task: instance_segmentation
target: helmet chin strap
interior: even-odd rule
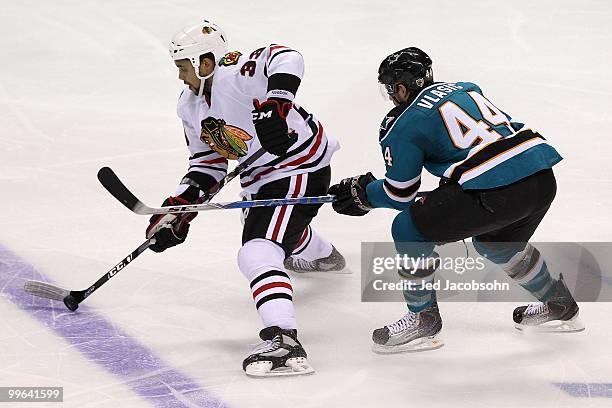
[[[199,65],[200,64],[196,65],[196,61],[192,58],[191,62],[194,68],[196,76],[201,81],[200,84],[198,93],[197,97],[202,97],[206,80],[212,77],[216,68],[216,66],[215,66],[210,74],[203,76],[202,77],[199,73]]]
[[[198,93],[198,97],[202,97],[206,80],[212,77],[214,73],[214,69],[213,72],[205,76],[200,76],[199,73],[195,75],[201,80]]]

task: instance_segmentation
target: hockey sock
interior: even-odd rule
[[[250,285],[254,301],[264,327],[277,326],[284,329],[296,329],[297,327],[292,300],[292,294],[293,292],[289,276],[285,272],[277,270],[272,270],[260,274],[251,281]]]
[[[489,260],[499,265],[508,275],[512,279],[528,291],[541,302],[546,302],[551,295],[553,286],[556,281],[551,275],[546,263],[537,248],[528,243],[495,243],[474,241],[474,245],[480,254],[487,256]]]
[[[405,290],[403,292],[404,298],[410,311],[417,313],[427,308],[432,305],[435,294],[433,287],[434,273],[438,266],[438,254],[434,252],[426,257],[416,258],[412,258],[413,263],[410,266],[406,265],[398,271],[399,274],[404,283]]]
[[[546,263],[538,249],[527,243],[523,251],[517,253],[507,262],[500,265],[504,270],[512,279],[529,292],[541,302],[547,301],[551,294],[553,286],[555,282],[549,271]]]
[[[292,256],[295,256],[310,262],[322,258],[324,258],[330,255],[332,251],[332,244],[324,238],[309,226],[304,231],[296,247],[292,253]]]
[[[433,301],[434,290],[425,288],[429,285],[433,284],[434,275],[433,273],[426,278],[416,279],[412,281],[417,289],[404,290],[403,293],[409,310],[415,313],[417,313],[427,308],[432,305]]]
[[[278,326],[284,329],[296,329],[297,327],[292,299],[293,291],[290,278],[284,270],[283,263],[285,255],[283,248],[271,241],[263,239],[254,239],[245,243],[238,253],[238,263],[241,271],[249,281],[252,296],[264,327]]]

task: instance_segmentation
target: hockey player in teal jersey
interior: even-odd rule
[[[467,82],[446,83],[433,81],[432,62],[428,55],[418,48],[410,47],[389,55],[380,65],[378,79],[395,106],[381,123],[379,140],[386,167],[385,178],[376,180],[371,173],[345,179],[330,188],[330,193],[338,196],[333,209],[342,214],[357,216],[365,215],[373,208],[392,208],[400,211],[392,224],[392,234],[398,252],[416,258],[424,255],[435,262],[422,262],[418,269],[398,271],[402,278],[418,283],[410,287],[423,287],[422,283],[433,281],[436,264],[435,243],[453,242],[471,237],[477,251],[499,265],[517,283],[534,295],[538,302],[515,309],[513,317],[517,328],[544,331],[578,331],[584,329],[578,318],[578,307],[560,275],[553,278],[538,250],[528,242],[553,201],[556,191],[556,183],[552,167],[563,158],[537,131],[514,120],[490,101],[476,84]],[[381,352],[411,351],[438,348],[443,344],[439,336],[442,325],[434,290],[417,289],[404,291],[409,312],[396,322],[373,331],[374,351]],[[423,168],[441,179],[440,186],[422,199],[415,202]]]

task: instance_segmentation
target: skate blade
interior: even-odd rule
[[[341,269],[317,270],[292,270],[294,269],[286,268],[286,269],[294,273],[299,274],[353,274],[352,270],[347,267],[345,267]]]
[[[255,362],[248,365],[245,370],[246,376],[262,378],[269,377],[304,375],[314,373],[314,369],[311,367],[306,359],[302,357],[292,358],[287,360],[285,367],[281,367],[271,370],[272,366],[272,362],[264,361]]]
[[[520,331],[527,333],[567,333],[584,331],[585,327],[576,313],[576,315],[571,319],[566,321],[556,320],[533,326],[523,325],[516,323],[515,328]]]
[[[373,344],[372,349],[373,352],[379,354],[391,354],[409,352],[418,352],[439,349],[445,344],[439,333],[435,335],[417,339],[407,343],[399,345],[395,345],[389,346],[385,345]]]
[[[304,272],[297,272],[296,270],[296,273],[301,274],[315,273],[316,274],[350,274],[354,273],[348,268],[342,268],[344,269],[336,270],[320,270]]]

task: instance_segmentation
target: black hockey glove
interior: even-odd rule
[[[262,103],[255,99],[253,101],[254,109],[252,112],[252,119],[256,130],[257,136],[263,148],[268,152],[277,156],[284,155],[288,150],[297,140],[298,135],[293,130],[289,130],[286,120],[288,114],[292,107],[292,103],[284,99],[276,98],[270,98]]]
[[[328,194],[335,195],[337,199],[332,205],[334,210],[338,213],[353,216],[362,216],[366,214],[373,208],[367,199],[366,190],[366,186],[377,179],[369,172],[367,174],[344,179],[338,184],[331,186]]]
[[[149,225],[146,230],[146,238],[155,237],[156,243],[148,247],[155,252],[162,252],[169,248],[177,245],[183,243],[186,239],[189,229],[189,222],[196,217],[197,213],[176,214],[157,214],[152,216],[149,221]],[[181,197],[168,197],[162,204],[162,206],[172,206],[192,204],[194,203]]]

